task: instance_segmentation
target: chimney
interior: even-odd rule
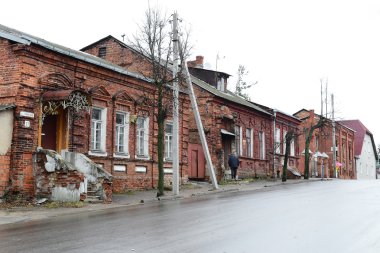
[[[187,62],[188,67],[197,68],[203,69],[203,63],[204,57],[202,56],[196,56],[196,60],[190,61]]]
[[[196,56],[196,67],[198,68],[202,68],[203,70],[203,63],[204,57],[202,56]]]

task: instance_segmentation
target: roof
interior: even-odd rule
[[[268,107],[257,103],[255,102],[249,101],[249,102],[254,104],[260,107],[269,112],[274,114],[275,112],[278,113],[279,113],[292,119],[293,119],[298,122],[302,122],[300,121],[302,120],[297,117],[293,115],[289,114],[277,109]]]
[[[193,83],[209,92],[218,97],[239,104],[239,105],[243,105],[250,108],[260,112],[269,116],[272,116],[272,114],[246,100],[229,91],[225,92],[220,91],[214,87],[199,79],[191,75],[191,79]]]
[[[355,156],[359,156],[361,155],[364,141],[365,135],[369,135],[371,139],[372,144],[376,159],[378,159],[378,156],[376,150],[376,146],[374,140],[373,135],[364,125],[360,120],[341,120],[343,121],[338,121],[339,123],[344,125],[356,131],[355,134],[355,138],[354,142],[355,148]]]
[[[33,44],[38,45],[52,51],[80,60],[105,68],[109,69],[116,72],[136,78],[150,82],[151,80],[143,76],[133,72],[131,72],[115,64],[113,64],[98,57],[79,51],[68,48],[45,40],[40,38],[17,30],[4,26],[0,24],[0,38],[4,38],[15,42],[27,45]]]
[[[16,106],[13,104],[9,104],[7,105],[0,105],[0,111],[5,111],[13,108]]]
[[[231,75],[227,73],[215,70],[206,69],[202,68],[194,67],[188,67],[188,69],[193,69],[197,71],[210,72],[212,72],[222,74],[226,76],[230,77]]]

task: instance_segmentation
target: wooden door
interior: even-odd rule
[[[188,152],[189,156],[189,178],[192,179],[196,179],[198,180],[205,179],[205,158],[203,150],[201,145],[199,144],[189,144],[189,148]]]
[[[46,115],[44,119],[42,127],[41,140],[41,144],[42,148],[47,149],[56,150],[57,146],[57,121],[58,116],[56,115]]]

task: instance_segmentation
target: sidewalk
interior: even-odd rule
[[[295,180],[289,180],[284,183],[279,179],[271,181],[270,180],[240,181],[231,181],[225,184],[220,185],[218,190],[213,189],[212,184],[205,182],[193,182],[193,181],[181,186],[180,192],[180,196],[173,196],[172,192],[168,191],[158,200],[156,196],[158,190],[136,191],[130,192],[123,194],[113,194],[113,202],[110,204],[104,204],[100,203],[96,204],[87,203],[84,207],[78,208],[57,208],[51,209],[43,207],[43,205],[39,206],[5,209],[0,209],[0,225],[7,224],[38,220],[72,214],[86,212],[91,212],[113,208],[162,201],[177,199],[195,198],[212,194],[222,194],[227,192],[258,191],[268,189],[268,187],[272,187],[302,183],[307,183],[319,181],[322,179],[315,178],[311,178],[308,180],[301,179]]]

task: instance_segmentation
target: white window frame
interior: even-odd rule
[[[225,79],[224,77],[220,77],[219,79],[218,77],[217,85],[217,89],[223,92],[225,91]]]
[[[260,158],[261,160],[265,160],[266,156],[265,147],[265,133],[264,131],[260,131],[259,134],[259,142]]]
[[[251,128],[246,128],[246,138],[247,146],[246,144],[247,149],[247,153],[246,151],[248,157],[253,158],[253,129]],[[250,143],[248,143],[247,132],[249,129],[249,137]]]
[[[287,132],[285,129],[283,132],[283,153],[281,153],[285,155],[286,149],[286,136]]]
[[[243,155],[243,139],[242,126],[240,126],[239,129],[239,136],[240,134],[239,141],[239,150],[240,154],[238,155]]]
[[[117,114],[120,114],[124,116],[124,122],[123,124],[119,124],[116,122],[116,117],[115,119],[115,130],[114,128],[115,134],[115,150],[114,157],[119,158],[130,158],[129,149],[129,123],[130,113],[128,112],[122,111],[118,111],[116,112],[116,116],[117,118]],[[124,149],[122,152],[118,151],[119,141],[118,133],[120,133],[119,129],[123,127],[124,129],[124,134],[123,139],[124,145]]]
[[[275,153],[278,154],[282,153],[281,152],[281,135],[280,137],[281,130],[280,128],[276,128],[275,133],[275,143],[276,149]]]
[[[106,147],[106,135],[107,115],[107,108],[95,107],[92,108],[91,119],[91,137],[90,142],[89,155],[98,156],[107,156]],[[94,148],[94,137],[95,139],[94,132],[94,123],[100,123],[100,130],[99,128],[100,134],[100,145],[99,149]],[[94,120],[92,117],[94,108],[96,110],[100,110],[100,120]]]
[[[295,143],[294,138],[293,138],[290,145],[290,156],[295,156]]]
[[[150,159],[149,156],[149,117],[138,116],[136,122],[136,156],[134,156],[138,159],[142,159],[146,160]],[[144,119],[143,124],[143,132],[142,130],[141,132],[142,128],[138,128],[138,123],[139,119]],[[141,147],[143,148],[143,153],[140,153]],[[141,134],[142,131],[142,136]]]
[[[241,151],[240,146],[241,140],[240,135],[241,137],[241,127],[237,125],[236,124],[234,128],[235,136],[235,152],[237,156],[241,155]]]
[[[167,161],[172,161],[173,159],[173,123],[172,121],[168,121],[165,123],[165,129],[164,146],[164,160]],[[167,125],[171,125],[172,132],[170,133],[169,133],[166,131],[167,127],[166,127]]]

